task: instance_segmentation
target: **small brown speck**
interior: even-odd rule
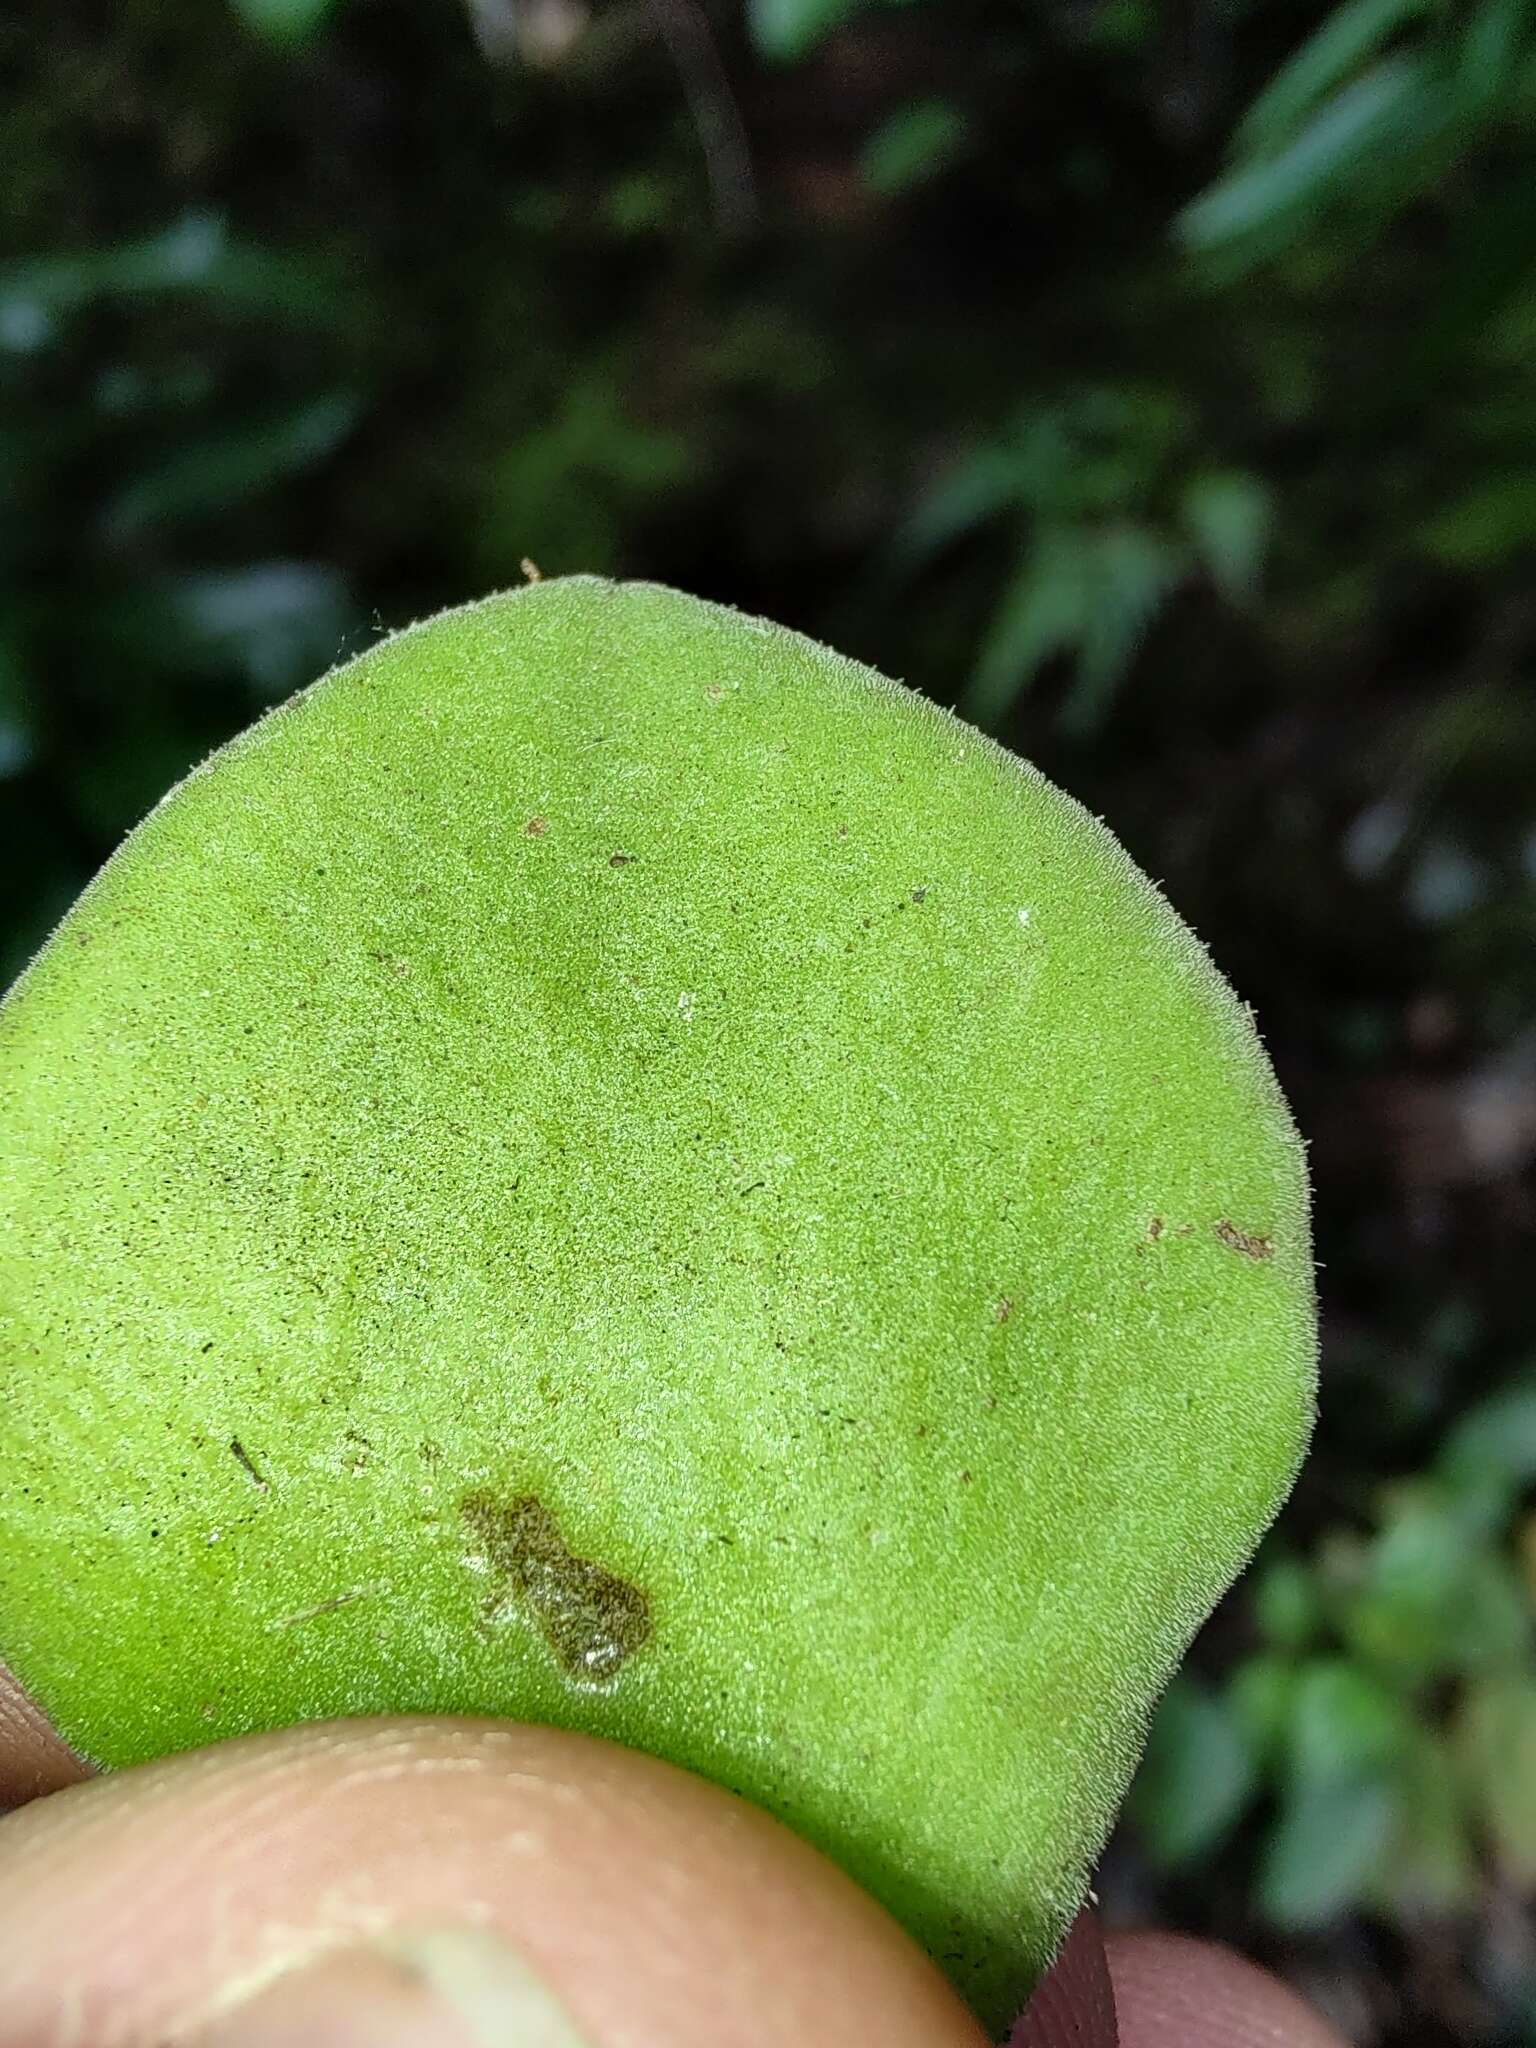
[[[1007,1297],[1002,1297],[995,1303],[993,1312],[995,1321],[1000,1325],[1005,1324],[1010,1320],[1014,1310],[1014,1303],[1012,1299]]]
[[[608,865],[612,868],[621,868],[631,863],[635,856],[623,851],[616,851],[609,856]]]
[[[1266,1260],[1273,1257],[1273,1241],[1267,1236],[1245,1232],[1228,1219],[1223,1218],[1215,1226],[1215,1233],[1222,1243],[1246,1257],[1257,1260]]]
[[[927,895],[927,891],[926,887],[920,887],[911,890],[911,899],[914,904],[919,904],[923,903]]]
[[[239,1440],[230,1440],[229,1450],[255,1487],[264,1494],[268,1489],[268,1482],[255,1465]]]
[[[339,1611],[369,1597],[377,1589],[366,1587],[353,1589],[293,1613],[270,1620],[266,1625],[269,1630],[284,1630],[304,1625],[312,1621]]]
[[[1147,1232],[1148,1241],[1155,1242],[1164,1234],[1165,1226],[1164,1219],[1160,1216],[1154,1216],[1150,1221]]]
[[[973,1479],[972,1473],[968,1470],[963,1470],[960,1474],[960,1483],[967,1485],[971,1484]]]
[[[524,828],[525,836],[537,838],[546,835],[549,829],[549,824],[547,818],[540,816],[534,816],[528,820]]]

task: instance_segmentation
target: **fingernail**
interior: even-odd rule
[[[217,2016],[196,2038],[197,2048],[386,2048],[591,2048],[542,1978],[500,1940],[484,1931],[448,1929],[393,1937],[366,1946],[339,1951],[270,1981]]]

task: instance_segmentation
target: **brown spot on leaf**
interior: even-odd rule
[[[1148,1241],[1155,1242],[1164,1234],[1165,1226],[1164,1218],[1156,1215],[1150,1221],[1147,1232]]]
[[[1230,1220],[1223,1218],[1215,1226],[1216,1236],[1229,1248],[1251,1259],[1266,1260],[1273,1256],[1274,1247],[1271,1239],[1267,1236],[1245,1232]]]
[[[525,836],[537,838],[546,835],[549,829],[549,823],[546,817],[540,816],[534,816],[528,820],[524,828]]]
[[[608,863],[611,868],[621,868],[631,863],[635,856],[623,851],[615,851],[610,855]]]
[[[268,1483],[238,1439],[230,1441],[229,1448],[232,1454],[253,1485],[263,1492],[268,1491]]]
[[[503,1583],[493,1606],[515,1601],[536,1623],[569,1679],[592,1686],[612,1678],[653,1633],[650,1606],[643,1592],[590,1559],[576,1555],[569,1549],[551,1512],[532,1494],[501,1502],[486,1493],[473,1493],[461,1503],[461,1513],[481,1546],[487,1564]]]
[[[995,1304],[993,1312],[995,1321],[1000,1325],[1005,1324],[1009,1321],[1014,1311],[1014,1301],[1008,1297],[1000,1297]]]

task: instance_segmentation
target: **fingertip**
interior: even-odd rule
[[[49,2039],[67,2005],[98,2048],[193,2039],[250,1998],[326,2000],[342,2040],[338,1986],[378,2003],[404,1973],[450,2002],[461,1994],[468,1955],[485,1997],[487,1942],[502,1944],[569,2014],[573,2029],[597,2048],[984,2048],[984,2036],[951,1987],[895,1922],[826,1859],[748,1803],[658,1760],[571,1732],[462,1719],[333,1723],[245,1739],[101,1779],[37,1804],[0,1825],[0,2007],[27,2038]],[[511,1998],[509,1964],[496,1996]],[[319,1968],[307,1987],[286,1979]]]
[[[1117,2048],[1117,2028],[1113,1992],[1097,1917],[1090,1906],[1079,1912],[1054,1963],[1036,1989],[1027,2008],[1009,2037],[1008,2048]]]
[[[1149,1931],[1107,1935],[1104,1946],[1118,2018],[1120,2048],[1348,2048],[1342,2036],[1281,1980],[1226,1947],[1184,1936]]]
[[[92,1776],[90,1769],[57,1735],[44,1715],[4,1665],[0,1663],[0,1815]]]

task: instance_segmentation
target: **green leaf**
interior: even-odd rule
[[[1379,1902],[1399,1917],[1420,1918],[1428,1913],[1447,1914],[1466,1904],[1477,1890],[1477,1869],[1471,1841],[1466,1797],[1456,1763],[1444,1739],[1427,1729],[1419,1731],[1405,1759],[1393,1832],[1376,1873],[1373,1891]]]
[[[1213,251],[1264,231],[1293,230],[1334,197],[1359,167],[1389,167],[1405,144],[1434,132],[1440,121],[1433,83],[1423,63],[1405,57],[1387,59],[1334,95],[1286,148],[1272,157],[1241,166],[1200,195],[1179,217],[1178,234],[1192,251]]]
[[[1461,117],[1468,120],[1484,119],[1492,112],[1516,80],[1529,51],[1531,16],[1530,0],[1483,0],[1465,27],[1456,56],[1451,88]]]
[[[164,230],[133,241],[36,258],[0,269],[0,300],[34,300],[52,314],[66,312],[101,295],[122,296],[203,285],[215,274],[228,248],[227,224],[221,215],[193,209]]]
[[[1521,1592],[1507,1563],[1472,1538],[1447,1498],[1420,1492],[1399,1505],[1366,1555],[1363,1577],[1340,1618],[1345,1637],[1359,1655],[1412,1680],[1504,1666],[1521,1659],[1529,1642],[1529,1625]]]
[[[313,40],[324,27],[336,8],[337,0],[230,0],[235,12],[248,28],[265,40],[281,48],[293,48]]]
[[[1521,1675],[1485,1679],[1469,1689],[1456,1727],[1456,1741],[1463,1774],[1503,1873],[1522,1889],[1536,1884],[1536,1677]]]
[[[914,569],[971,530],[985,525],[1021,500],[1020,462],[1014,451],[996,446],[981,449],[949,471],[926,491],[892,544],[891,561],[898,570]]]
[[[1197,475],[1185,488],[1181,507],[1183,523],[1216,587],[1231,604],[1240,605],[1252,599],[1257,592],[1269,542],[1273,510],[1271,491],[1259,478],[1240,470]]]
[[[1346,1659],[1326,1659],[1304,1666],[1299,1674],[1288,1746],[1288,1770],[1296,1782],[1327,1782],[1394,1769],[1406,1755],[1415,1727],[1398,1692]]]
[[[326,459],[353,429],[361,409],[356,396],[334,392],[289,412],[193,443],[121,490],[106,513],[106,529],[116,537],[218,511],[262,493]]]
[[[1171,1685],[1154,1718],[1144,1759],[1132,1789],[1129,1808],[1156,1862],[1175,1868],[1213,1849],[1241,1816],[1254,1790],[1254,1758],[1246,1730],[1229,1701],[1191,1677],[1180,1677]]]
[[[1501,1519],[1512,1509],[1519,1495],[1536,1482],[1536,1378],[1510,1385],[1465,1413],[1448,1436],[1438,1463],[1448,1485],[1457,1491],[1476,1486],[1491,1491]]]
[[[1032,680],[1045,660],[1078,645],[1086,629],[1091,593],[1088,549],[1079,533],[1069,530],[1048,530],[1037,539],[1025,563],[1009,587],[989,627],[966,699],[968,713],[983,722],[997,718]]]
[[[1420,529],[1419,539],[1436,558],[1456,567],[1471,570],[1499,567],[1512,555],[1536,544],[1536,470],[1518,468],[1480,485],[1435,515]]]
[[[1415,1734],[1412,1721],[1396,1695],[1347,1662],[1329,1661],[1306,1667],[1297,1684],[1278,1816],[1262,1860],[1258,1889],[1264,1911],[1279,1926],[1294,1928],[1319,1925],[1364,1895],[1376,1874],[1398,1819],[1401,1802],[1401,1772]]]
[[[861,172],[867,186],[887,196],[895,196],[931,179],[951,163],[963,144],[968,129],[963,113],[949,101],[927,100],[899,110],[874,133],[861,156]]]
[[[1161,604],[1185,568],[1181,551],[1147,528],[1123,523],[1098,533],[1089,549],[1087,568],[1090,592],[1081,634],[1078,681],[1064,708],[1062,723],[1067,730],[1083,735],[1097,728]]]
[[[1398,374],[1389,379],[1383,393],[1384,402],[1401,404],[1405,389],[1439,376],[1447,365],[1463,355],[1477,355],[1502,313],[1516,301],[1536,269],[1536,206],[1532,206],[1528,168],[1522,163],[1506,179],[1484,192],[1476,206],[1461,221],[1455,247],[1439,278],[1423,327],[1410,339]]]
[[[1261,1859],[1257,1894],[1264,1914],[1277,1926],[1296,1930],[1320,1926],[1363,1898],[1378,1872],[1398,1818],[1400,1801],[1394,1784],[1380,1774],[1326,1783],[1304,1783],[1286,1792]]]
[[[1435,0],[1354,0],[1333,10],[1323,24],[1277,74],[1247,112],[1236,132],[1239,156],[1272,156],[1280,151],[1308,115],[1402,27],[1431,11]]]
[[[1278,1556],[1255,1573],[1251,1595],[1256,1624],[1268,1643],[1278,1649],[1293,1652],[1307,1648],[1319,1631],[1322,1622],[1321,1605],[1311,1569],[1297,1558]]]
[[[910,0],[749,0],[747,20],[752,41],[763,55],[778,62],[794,62],[807,56],[828,34],[860,14],[871,11],[873,5],[890,6],[910,4]]]
[[[222,214],[192,209],[171,225],[149,236],[100,248],[83,248],[0,267],[0,343],[13,325],[48,328],[55,321],[99,299],[129,299],[166,293],[185,293],[306,330],[337,323],[354,304],[352,293],[339,289],[311,262],[231,237]]]
[[[186,654],[238,670],[257,695],[273,698],[286,694],[339,659],[345,637],[358,621],[344,584],[333,570],[310,563],[280,560],[253,564],[241,569],[181,577],[170,592],[172,610]]]
[[[1063,726],[1079,734],[1092,731],[1102,718],[1114,690],[1123,677],[1151,619],[1184,564],[1177,548],[1146,528],[1126,523],[1103,528],[1077,525],[1048,526],[1040,534],[991,623],[966,702],[972,714],[983,720],[998,716],[1053,655],[1075,655],[1078,676],[1061,714]]]
[[[1267,1772],[1284,1750],[1294,1718],[1296,1697],[1303,1671],[1287,1656],[1261,1652],[1244,1660],[1228,1682],[1226,1697],[1232,1716],[1241,1729],[1258,1769]]]
[[[1250,1019],[1161,895],[1085,808],[915,694],[780,627],[652,585],[550,577],[411,627],[275,710],[154,808],[0,1010],[0,1472],[0,1552],[6,1662],[71,1742],[107,1766],[342,1711],[478,1711],[586,1730],[698,1769],[825,1843],[949,1968],[997,2034],[1063,1934],[1188,1630],[1225,1589],[1288,1488],[1311,1428],[1314,1348],[1304,1157]],[[1233,1218],[1267,1253],[1243,1257],[1216,1227],[1149,1229],[1168,1199],[1190,1218]]]

